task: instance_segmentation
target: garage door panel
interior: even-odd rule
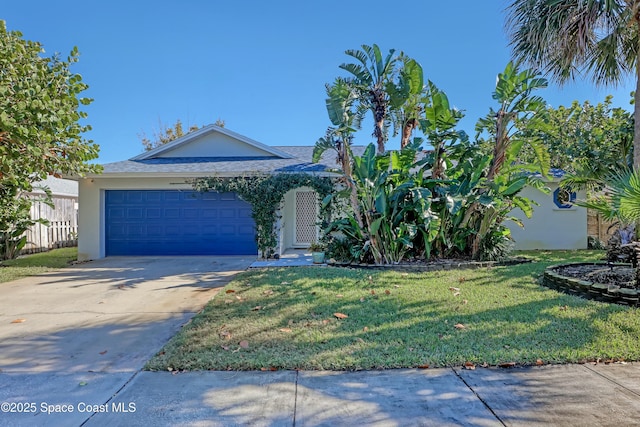
[[[180,209],[176,208],[170,209],[172,208],[165,208],[164,211],[164,219],[179,219],[180,217]]]
[[[255,236],[255,230],[253,227],[249,226],[238,226],[237,229],[237,233],[240,235],[246,236],[250,235],[251,236]]]
[[[156,219],[161,219],[162,217],[162,210],[159,208],[147,208],[146,211],[146,218],[151,220]]]
[[[136,238],[140,238],[141,237],[145,234],[144,231],[145,231],[143,226],[141,225],[129,225],[126,227],[126,231],[127,235],[130,235]]]
[[[198,193],[190,191],[162,190],[139,191],[135,190],[106,190],[105,195],[105,210],[106,250],[107,256],[120,255],[207,255],[228,254],[233,255],[256,254],[255,225],[251,215],[251,208],[249,204],[241,200],[233,193]]]
[[[179,201],[180,199],[180,192],[163,192],[163,197],[165,201]]]
[[[119,192],[111,195],[111,200],[116,203],[120,203],[125,201],[126,199],[126,194],[123,192]]]
[[[147,236],[151,239],[159,239],[165,235],[164,230],[164,228],[160,225],[147,225]]]
[[[147,202],[158,202],[162,200],[162,194],[159,192],[149,192],[141,194],[141,199]]]
[[[233,209],[220,209],[219,212],[219,216],[221,220],[228,219],[235,219],[237,215],[237,211]]]
[[[201,212],[203,218],[213,219],[217,218],[217,209],[202,209]]]
[[[118,237],[122,238],[122,237],[126,236],[126,227],[123,225],[111,225],[107,227],[107,234],[117,238]]]
[[[237,234],[236,230],[236,226],[224,224],[219,227],[220,232],[218,233],[222,236],[233,236]]]
[[[165,226],[165,236],[171,240],[175,240],[173,239],[180,236],[180,227],[176,226]]]
[[[113,219],[125,218],[126,216],[125,209],[121,208],[108,208],[107,213],[107,215],[111,217]]]
[[[126,218],[131,219],[143,219],[144,217],[144,208],[130,208],[126,210]]]
[[[208,237],[216,236],[217,232],[217,227],[214,225],[207,225],[203,227],[202,228],[202,234]]]
[[[186,208],[184,209],[183,210],[183,218],[186,219],[195,219],[199,217],[199,213],[200,211],[196,208]]]
[[[125,200],[129,203],[143,203],[146,201],[144,195],[141,191],[131,191],[130,193],[126,195]]]

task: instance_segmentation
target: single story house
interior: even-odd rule
[[[178,139],[125,161],[104,164],[103,174],[89,175],[78,180],[80,193],[78,259],[85,260],[120,255],[258,255],[251,205],[232,193],[195,192],[188,180],[209,176],[228,177],[275,173],[310,173],[322,176],[332,176],[327,167],[335,167],[335,159],[329,151],[318,165],[311,162],[314,146],[268,146],[222,127],[209,125]],[[314,189],[302,187],[289,191],[284,198],[278,222],[279,254],[290,248],[305,248],[318,239],[319,230],[317,224],[319,201]]]
[[[311,162],[314,146],[268,146],[222,127],[209,125],[169,143],[125,161],[105,164],[103,173],[79,178],[79,225],[78,260],[87,260],[108,256],[139,255],[208,255],[216,254],[258,255],[251,206],[233,193],[195,192],[188,180],[209,176],[227,177],[274,173],[309,173],[321,176],[333,176],[326,170],[337,167],[333,151],[327,151],[318,165]],[[278,246],[276,254],[291,248],[305,248],[318,239],[317,215],[320,201],[313,189],[303,187],[291,190],[285,195],[277,220]],[[538,245],[534,239],[548,240],[538,247],[574,248],[582,239],[586,248],[586,218],[585,230],[573,227],[583,216],[568,218],[577,208],[556,210],[544,199],[524,231],[514,230],[514,235],[532,247]],[[562,238],[571,226],[575,236]],[[550,215],[563,218],[549,221]]]

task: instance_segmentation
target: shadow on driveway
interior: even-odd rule
[[[0,284],[0,369],[4,372],[86,372],[137,371],[157,351],[238,272],[245,270],[254,259],[250,257],[229,256],[225,257],[113,257],[81,264],[42,275]]]

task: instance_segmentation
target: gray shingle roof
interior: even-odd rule
[[[62,179],[49,176],[44,180],[33,183],[34,189],[33,193],[44,193],[39,187],[48,187],[53,195],[67,196],[78,197],[78,183],[75,181],[67,179]]]
[[[337,168],[335,152],[331,150],[325,152],[319,164],[311,163],[314,146],[279,146],[274,148],[290,154],[293,158],[265,157],[200,157],[178,158],[156,158],[144,160],[129,160],[104,164],[104,170],[101,177],[121,175],[135,175],[139,174],[201,176],[219,175],[226,176],[256,173],[290,172],[311,172],[320,173]],[[363,151],[365,147],[353,147],[355,152],[359,153]]]

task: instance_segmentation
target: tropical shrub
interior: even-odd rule
[[[509,213],[517,207],[529,217],[533,210],[532,202],[518,194],[527,185],[536,183],[531,171],[546,173],[549,167],[549,154],[538,139],[524,133],[523,129],[544,118],[545,104],[541,98],[531,95],[533,91],[546,86],[546,81],[530,70],[521,70],[511,62],[499,76],[494,95],[500,106],[478,122],[476,141],[470,142],[468,136],[457,128],[463,112],[450,107],[447,96],[430,81],[419,90],[415,89],[424,82],[421,66],[403,54],[394,59],[392,50],[384,59],[377,46],[363,46],[363,51],[346,51],[360,63],[341,65],[355,77],[339,78],[327,88],[327,110],[333,126],[316,145],[315,162],[327,148],[337,150],[345,190],[334,195],[352,208],[330,223],[325,232],[330,256],[343,259],[347,253],[356,261],[371,260],[377,263],[397,263],[407,258],[466,257],[477,259],[500,259],[508,253],[511,241],[510,233],[504,222],[512,218]],[[362,156],[354,156],[350,148],[354,135],[368,110],[374,113],[376,146],[369,145]],[[401,131],[401,150],[389,152],[383,149],[388,133],[382,132],[392,124]],[[535,165],[518,163],[519,153],[526,146],[534,155]],[[426,153],[419,148],[425,141],[433,148]],[[422,135],[409,139],[415,131]]]
[[[48,188],[41,188],[43,195],[42,197],[25,197],[19,189],[15,186],[5,186],[0,188],[0,200],[5,201],[0,206],[0,260],[12,259],[16,258],[27,243],[26,232],[32,225],[39,223],[47,225],[48,221],[41,219],[33,219],[31,216],[31,207],[33,202],[43,202],[53,207],[51,200],[51,194]]]

